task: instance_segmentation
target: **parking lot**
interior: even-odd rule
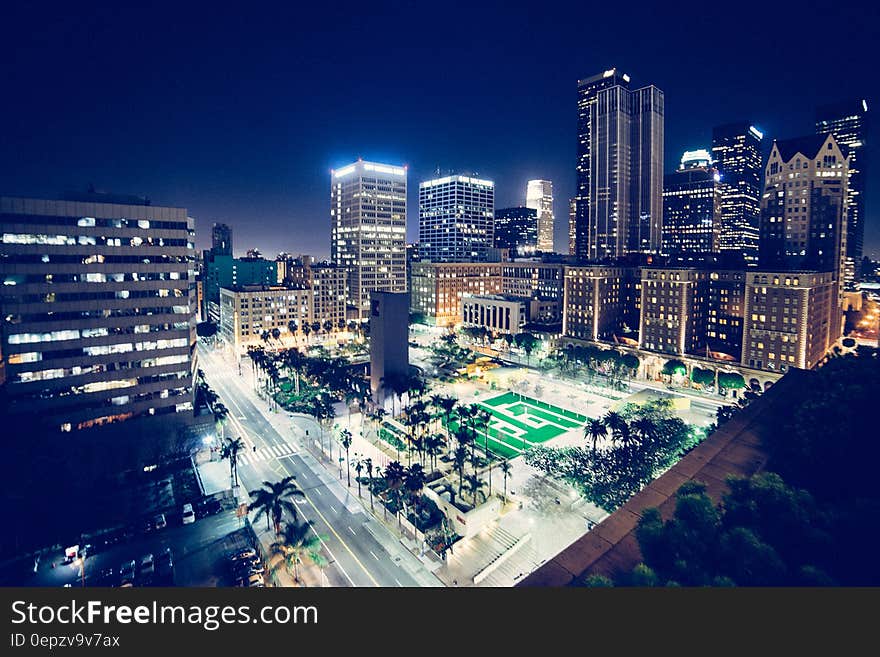
[[[251,546],[250,534],[243,522],[231,509],[200,518],[183,525],[179,517],[162,528],[143,529],[133,535],[120,535],[115,542],[93,546],[84,560],[85,572],[81,570],[80,559],[67,563],[63,553],[59,552],[52,558],[45,556],[41,558],[36,570],[28,575],[19,573],[20,585],[27,586],[178,586],[233,586],[236,582],[227,555]],[[170,555],[171,567],[161,564],[166,555]],[[150,554],[153,558],[153,567],[149,567],[149,559],[145,560]]]

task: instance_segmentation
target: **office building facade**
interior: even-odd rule
[[[266,260],[261,257],[252,257],[236,258],[230,255],[216,255],[209,251],[205,253],[204,296],[204,316],[210,321],[215,323],[219,322],[220,302],[220,288],[225,287],[231,287],[245,285],[270,285],[277,284],[279,278],[278,274],[279,262]]]
[[[846,211],[848,168],[848,159],[831,134],[825,134],[774,142],[767,162],[764,191],[762,198],[761,233],[759,260],[762,269],[781,271],[786,269],[828,271],[834,272],[836,279],[842,282],[846,252]]]
[[[819,363],[840,336],[841,323],[837,289],[838,283],[833,272],[799,271],[762,271],[747,271],[745,302],[742,365],[758,369],[783,373],[792,367],[810,369]]]
[[[359,160],[331,173],[331,261],[347,271],[347,299],[359,318],[366,319],[369,314],[371,292],[377,290],[403,294],[407,290],[405,245],[406,235],[406,204],[407,168]]]
[[[554,206],[552,181],[544,180],[531,180],[527,182],[526,199],[526,207],[536,210],[537,216],[537,238],[536,247],[538,251],[548,253],[554,251]]]
[[[714,164],[720,176],[721,206],[721,226],[718,247],[720,251],[737,252],[749,266],[757,264],[760,223],[762,164],[762,145],[763,133],[748,122],[737,122],[714,127],[712,135],[712,155]]]
[[[854,283],[860,279],[860,268],[863,255],[865,211],[865,172],[867,161],[868,106],[866,100],[860,99],[818,107],[816,118],[816,134],[831,133],[839,145],[846,150],[849,157],[846,218],[846,251],[843,270],[843,284],[848,288],[852,288]]]
[[[312,323],[314,316],[312,306],[312,292],[304,286],[286,285],[245,285],[220,288],[220,319],[217,334],[232,350],[236,358],[246,354],[248,346],[293,346],[292,340],[302,333],[303,326]]]
[[[486,261],[488,250],[494,246],[494,181],[459,175],[451,175],[421,182],[419,186],[419,239],[421,259],[435,262],[457,262]]]
[[[662,241],[664,254],[701,254],[718,252],[720,244],[721,222],[721,200],[720,175],[712,165],[708,151],[685,151],[678,170],[664,177],[663,203],[664,207]]]
[[[612,341],[632,335],[638,327],[638,301],[635,297],[639,290],[638,280],[639,272],[638,268],[598,265],[570,266],[564,268],[563,325],[563,334],[568,337],[584,340]]]
[[[233,233],[232,228],[226,224],[222,223],[214,223],[212,227],[212,245],[211,252],[215,255],[222,255],[233,256],[233,243],[232,239]]]
[[[531,255],[538,249],[540,220],[536,209],[527,207],[514,207],[497,210],[495,214],[494,235],[494,247],[501,249],[508,249],[510,254],[522,256]]]
[[[705,270],[686,268],[662,268],[646,267],[641,270],[641,305],[639,339],[639,346],[647,350],[676,355],[704,353],[707,326],[709,286],[709,276]]]
[[[661,247],[663,169],[664,93],[653,85],[631,91],[628,76],[612,69],[578,82],[578,104],[577,195],[575,199],[575,254],[583,259],[598,260],[617,257],[633,252],[657,253]]]
[[[427,324],[446,327],[453,326],[461,321],[461,300],[464,294],[481,295],[498,295],[502,293],[502,263],[443,263],[419,262],[412,265],[413,280],[411,288],[411,312],[421,316]]]
[[[3,310],[2,351],[5,363],[6,418],[26,418],[30,426],[43,425],[55,431],[73,431],[143,416],[163,415],[192,410],[196,336],[194,222],[183,208],[151,206],[147,200],[91,193],[66,200],[0,198],[0,280],[0,304]]]

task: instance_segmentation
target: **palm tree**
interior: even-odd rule
[[[360,479],[361,473],[364,468],[364,461],[358,458],[356,453],[353,463],[356,473],[356,480],[358,487],[358,494],[359,498],[362,497],[361,492],[361,483]]]
[[[504,489],[503,498],[506,504],[506,495],[507,481],[511,471],[511,466],[509,460],[503,460],[499,466],[503,476],[504,485]]]
[[[414,464],[407,470],[404,480],[404,485],[408,492],[416,513],[416,518],[418,518],[418,512],[420,505],[420,497],[426,481],[426,476],[421,464]]]
[[[603,421],[607,428],[611,430],[613,439],[620,439],[622,426],[626,424],[626,423],[622,416],[618,412],[610,411],[604,416]]]
[[[400,525],[400,518],[399,514],[400,506],[400,501],[399,497],[400,489],[404,484],[407,470],[404,466],[397,461],[393,461],[385,467],[384,474],[387,490],[387,494],[392,496],[397,501],[395,505],[398,511],[398,519]]]
[[[309,343],[309,336],[312,331],[311,325],[307,322],[304,322],[302,326],[301,331],[306,337],[306,345],[310,344]]]
[[[368,457],[369,458],[364,459],[364,466],[367,472],[369,483],[370,501],[371,507],[371,511],[374,510],[373,499],[373,466],[372,459]]]
[[[459,473],[459,483],[458,494],[461,495],[464,472],[464,467],[467,461],[468,451],[464,445],[459,444],[454,451],[453,456],[454,469]]]
[[[296,504],[289,498],[306,496],[294,481],[295,476],[290,475],[277,482],[263,481],[261,488],[253,493],[254,501],[248,507],[249,511],[257,511],[257,517],[264,514],[267,519],[267,531],[270,527],[270,519],[274,524],[276,536],[280,533],[282,516],[285,511],[289,513],[295,523],[298,519]]]
[[[429,461],[433,470],[436,470],[436,457],[442,453],[446,443],[446,439],[440,432],[434,433],[428,435],[425,441],[425,449],[429,457]]]
[[[466,487],[471,496],[473,502],[473,506],[477,507],[477,495],[481,494],[484,501],[487,499],[486,494],[481,491],[485,487],[485,483],[475,474],[470,474],[465,477],[467,483]]]
[[[221,459],[229,459],[230,465],[230,475],[233,488],[238,487],[238,481],[237,470],[238,466],[237,457],[240,452],[245,449],[245,445],[241,438],[238,437],[234,439],[227,439],[221,450]]]
[[[340,435],[341,437],[340,442],[345,451],[346,455],[345,457],[347,468],[347,486],[350,487],[350,473],[349,452],[352,442],[352,433],[348,429],[344,429]]]
[[[330,333],[334,330],[335,326],[334,322],[333,321],[328,319],[323,322],[322,327],[326,333]]]
[[[647,417],[640,417],[633,421],[632,426],[633,430],[640,435],[642,444],[650,443],[655,437],[657,428],[656,423],[651,419]]]
[[[598,440],[607,436],[607,430],[605,422],[599,419],[591,419],[584,428],[584,432],[585,438],[590,438],[592,442],[593,455],[596,456]]]
[[[289,572],[292,566],[294,582],[299,582],[298,573],[298,565],[303,562],[303,557],[308,557],[317,565],[321,566],[326,565],[326,560],[320,552],[322,541],[325,537],[319,535],[313,531],[312,522],[306,521],[301,523],[287,522],[282,530],[277,534],[278,539],[270,545],[273,554],[280,554]]]
[[[215,400],[212,406],[212,410],[216,425],[218,428],[221,440],[223,439],[225,431],[225,422],[228,415],[228,410],[226,406],[216,400],[217,396],[215,392],[211,391],[212,398]]]

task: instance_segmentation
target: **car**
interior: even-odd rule
[[[238,586],[247,587],[261,587],[265,586],[264,579],[262,575],[258,574],[254,574],[243,577],[237,578],[236,583]]]
[[[182,524],[189,524],[194,523],[196,518],[194,513],[192,504],[186,502],[183,506],[181,518]]]
[[[120,585],[124,587],[127,583],[130,587],[134,580],[136,569],[136,562],[133,560],[123,562],[119,570]]]
[[[173,556],[171,548],[165,548],[158,556],[156,560],[158,575],[165,580],[172,580],[174,567],[173,560]]]
[[[251,561],[243,560],[235,562],[233,569],[234,573],[238,576],[247,575],[260,574],[264,573],[265,569],[263,565],[260,561]]]
[[[154,528],[158,530],[163,529],[167,526],[166,518],[164,514],[161,513],[154,516],[153,520]]]
[[[101,570],[96,577],[94,585],[104,587],[114,586],[116,582],[114,575],[116,574],[112,566]]]
[[[229,560],[234,561],[244,559],[252,559],[257,558],[257,554],[255,549],[251,548],[245,548],[229,554]]]
[[[197,513],[198,517],[206,517],[211,515],[215,515],[223,511],[223,507],[219,500],[213,499],[206,500],[202,500],[197,506]]]
[[[155,562],[154,555],[151,553],[143,556],[140,562],[139,573],[140,577],[144,579],[149,579],[155,574]]]

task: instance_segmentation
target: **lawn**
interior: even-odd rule
[[[583,427],[588,418],[584,415],[555,406],[517,393],[508,392],[477,403],[492,414],[488,431],[490,451],[504,458],[513,458],[529,447],[546,442],[568,431]],[[484,446],[486,436],[480,435],[477,440],[478,446]],[[458,427],[457,422],[452,420],[449,428],[454,431]]]

